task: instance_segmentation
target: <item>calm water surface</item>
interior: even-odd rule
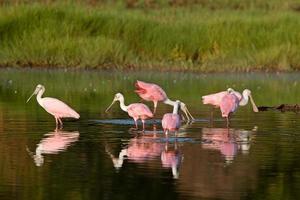
[[[231,127],[227,130],[225,121],[220,118],[219,110],[215,110],[215,121],[210,123],[210,108],[201,104],[201,96],[230,87],[240,90],[250,88],[257,105],[277,105],[283,103],[300,103],[300,74],[241,74],[237,75],[223,74],[214,75],[171,73],[112,73],[97,71],[31,70],[1,69],[0,75],[0,199],[147,199],[300,199],[300,117],[298,113],[273,111],[252,113],[250,106],[240,107],[232,120]],[[173,111],[171,106],[159,104],[155,120],[148,120],[147,131],[143,133],[130,130],[134,122],[115,104],[110,113],[104,113],[105,109],[111,102],[115,93],[120,91],[124,94],[126,103],[141,101],[134,93],[134,83],[136,79],[158,83],[163,87],[171,99],[179,99],[187,104],[197,121],[190,123],[183,122],[177,138],[171,133],[167,139],[161,130],[160,119],[164,113]],[[66,120],[62,130],[55,130],[55,120],[39,106],[34,98],[28,104],[24,103],[38,83],[44,84],[46,88],[45,96],[56,97],[66,102],[81,114],[80,121]],[[153,103],[146,102],[152,109]]]

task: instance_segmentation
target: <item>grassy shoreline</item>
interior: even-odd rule
[[[196,6],[190,7],[153,9],[149,10],[139,9],[128,9],[118,6],[109,5],[93,7],[80,4],[69,4],[56,3],[51,5],[40,4],[20,5],[11,5],[0,7],[0,67],[53,67],[92,68],[130,70],[144,69],[166,71],[232,72],[265,71],[300,71],[300,13],[291,10],[281,9],[269,10],[259,9],[239,10],[223,9],[213,10]]]

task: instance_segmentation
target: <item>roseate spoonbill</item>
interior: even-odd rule
[[[74,132],[64,131],[56,129],[54,132],[50,132],[46,134],[44,138],[37,145],[37,147],[35,151],[35,154],[32,152],[27,148],[27,150],[34,160],[36,166],[42,166],[44,162],[44,154],[57,154],[62,151],[65,151],[69,145],[70,146],[73,143],[77,141],[79,137],[79,132],[77,131]]]
[[[167,96],[165,92],[161,87],[156,84],[152,83],[148,83],[141,81],[137,80],[135,84],[136,89],[135,92],[143,99],[147,101],[152,101],[154,104],[154,112],[155,114],[158,102],[162,102],[166,104],[174,106],[175,102],[175,101],[170,100]],[[180,104],[180,109],[184,112],[186,116],[188,121],[193,120],[194,120],[194,118],[191,114],[187,108],[187,107],[182,101]]]
[[[164,114],[163,118],[162,119],[162,126],[165,133],[167,135],[169,131],[177,131],[179,128],[181,123],[180,116],[178,114],[178,110],[180,105],[180,101],[177,100],[174,105],[173,109],[173,113],[168,113]],[[176,133],[175,134],[176,136]]]
[[[109,112],[108,111],[115,102],[118,101],[120,102],[120,107],[123,111],[127,112],[129,116],[133,118],[135,123],[136,129],[138,129],[137,120],[140,118],[143,124],[143,132],[145,129],[145,120],[153,117],[153,113],[150,110],[145,104],[139,103],[134,103],[127,106],[124,103],[124,97],[121,93],[117,93],[114,98],[111,104],[106,110],[105,112]]]
[[[80,117],[80,115],[74,110],[68,106],[68,105],[61,101],[55,98],[47,97],[42,98],[43,93],[45,92],[45,87],[39,83],[36,87],[35,91],[32,94],[28,99],[26,103],[28,103],[30,99],[31,99],[33,95],[37,95],[36,99],[40,106],[44,108],[48,113],[54,116],[56,123],[56,127],[58,127],[60,123],[62,128],[63,124],[61,118],[72,118],[79,119]]]
[[[227,121],[227,128],[229,125],[229,120],[230,114],[236,111],[239,105],[239,101],[238,97],[234,94],[234,92],[229,89],[227,93],[222,98],[220,104],[220,108],[222,116],[223,117],[225,117]]]
[[[251,92],[249,89],[245,89],[242,94],[242,95],[238,92],[233,90],[232,88],[228,88],[228,90],[213,94],[211,94],[203,96],[202,97],[203,104],[208,104],[212,105],[217,108],[220,107],[220,104],[223,97],[230,91],[238,98],[240,107],[241,106],[244,106],[248,104],[249,98],[252,105],[253,110],[254,112],[258,112],[258,109],[252,97]]]

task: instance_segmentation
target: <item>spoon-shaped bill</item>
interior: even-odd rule
[[[259,112],[259,111],[251,95],[249,95],[251,104],[252,104],[253,111],[255,112]]]
[[[105,110],[106,114],[115,102],[115,100],[113,100],[109,107]]]
[[[184,103],[180,102],[180,109],[184,112],[186,116],[188,121],[193,120],[194,120],[194,118],[189,111]]]

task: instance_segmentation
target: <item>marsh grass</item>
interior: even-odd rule
[[[11,5],[0,7],[0,65],[5,66],[53,66],[62,67],[136,69],[185,70],[210,72],[219,71],[251,71],[258,70],[271,71],[276,70],[283,71],[300,70],[300,18],[299,13],[286,9],[279,10],[275,9],[268,10],[262,9],[234,10],[225,8],[216,10],[207,9],[202,6],[180,7],[165,7],[161,9],[129,9],[116,5],[105,5],[93,7],[74,3],[55,3],[48,5],[35,3],[30,5],[26,4]]]

